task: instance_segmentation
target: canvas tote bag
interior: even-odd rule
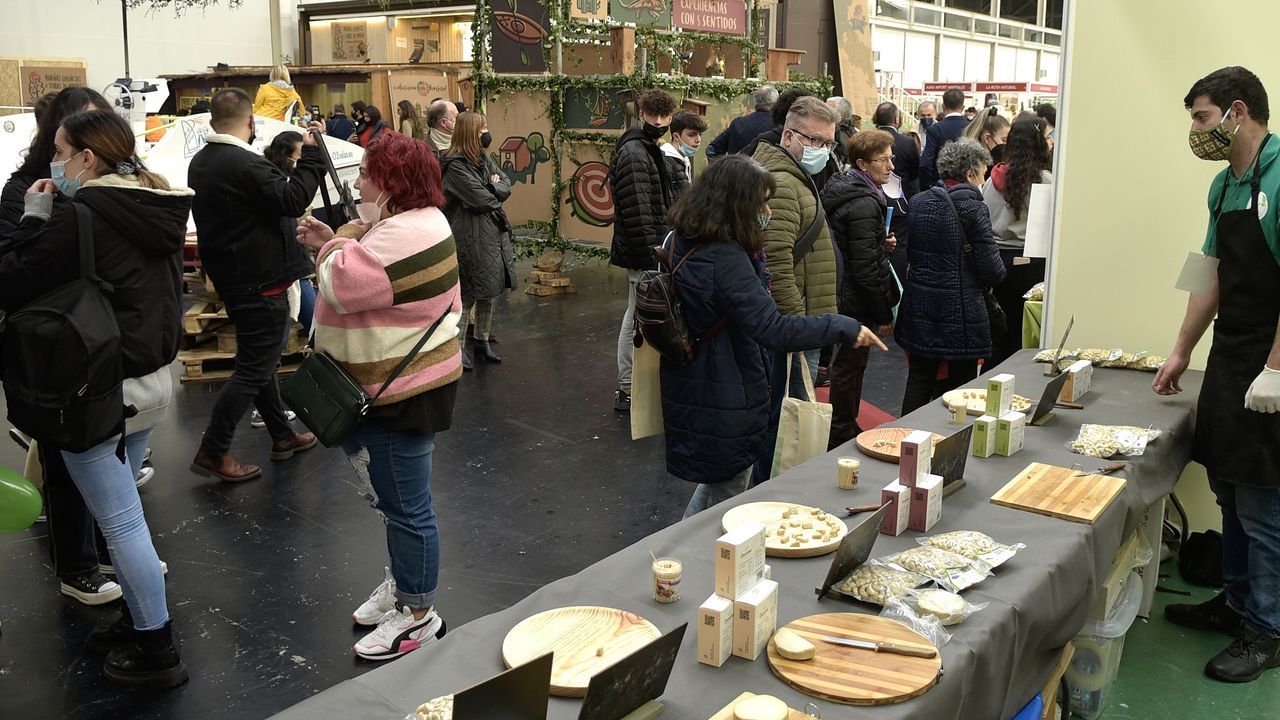
[[[660,370],[661,357],[655,348],[646,341],[633,351],[633,359],[631,405],[630,412],[632,439],[636,440],[664,433],[664,424],[661,393]]]
[[[771,477],[775,477],[783,472],[812,458],[824,454],[827,450],[832,418],[832,406],[828,403],[816,402],[816,395],[807,360],[802,353],[792,353],[787,356],[788,364],[785,387],[789,389],[792,358],[799,356],[802,375],[808,399],[785,397],[782,404]]]

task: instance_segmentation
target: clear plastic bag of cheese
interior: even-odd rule
[[[1134,457],[1143,455],[1148,444],[1160,437],[1162,431],[1158,429],[1133,426],[1123,426],[1084,424],[1075,439],[1066,444],[1069,450],[1077,454],[1103,459],[1119,456]]]
[[[899,621],[928,638],[936,647],[942,647],[950,641],[952,634],[945,628],[959,624],[977,612],[986,608],[988,603],[970,603],[959,595],[943,589],[929,588],[908,590],[906,594],[889,599],[881,612],[881,616]]]
[[[968,530],[949,532],[916,539],[920,545],[934,547],[960,555],[983,564],[990,569],[994,569],[1002,565],[1010,559],[1019,551],[1027,547],[1022,543],[1009,544],[998,542],[983,532]]]
[[[454,695],[450,694],[430,700],[420,705],[415,712],[406,716],[403,720],[452,720]]]

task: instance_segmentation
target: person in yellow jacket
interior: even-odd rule
[[[304,107],[302,99],[291,83],[291,78],[288,68],[283,64],[278,64],[271,70],[269,82],[260,86],[254,102],[253,114],[277,120],[287,121],[286,114],[291,104],[297,103],[296,108],[298,112],[302,112]]]

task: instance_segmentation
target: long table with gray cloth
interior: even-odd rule
[[[990,605],[953,629],[954,637],[942,650],[944,674],[923,696],[898,704],[870,707],[845,706],[808,697],[774,677],[763,654],[754,663],[733,656],[720,669],[697,663],[696,609],[714,590],[714,545],[724,511],[739,504],[758,501],[785,501],[814,505],[840,515],[845,506],[878,502],[881,488],[897,477],[897,466],[864,457],[860,483],[854,491],[836,489],[836,457],[859,454],[852,443],[803,464],[737,498],[667,528],[568,577],[549,584],[508,609],[471,621],[421,650],[323,692],[275,716],[284,719],[377,718],[400,720],[427,699],[461,690],[504,670],[500,646],[509,629],[535,613],[563,606],[602,605],[636,612],[665,632],[689,621],[677,664],[662,700],[666,717],[693,720],[708,718],[744,691],[776,695],[796,709],[817,701],[824,718],[1010,719],[1047,681],[1064,645],[1083,627],[1095,594],[1126,534],[1136,527],[1145,507],[1171,492],[1190,456],[1194,403],[1201,375],[1188,372],[1180,397],[1160,398],[1151,391],[1151,373],[1098,369],[1084,410],[1060,410],[1046,427],[1027,427],[1025,449],[1010,458],[968,459],[965,487],[945,499],[941,520],[933,532],[980,529],[1000,541],[1028,546],[982,583],[962,593],[971,602]],[[1092,526],[992,505],[988,499],[1032,461],[1093,469],[1105,461],[1073,454],[1066,446],[1083,422],[1158,427],[1166,432],[1119,475],[1128,479],[1125,489]],[[804,559],[770,558],[773,579],[780,583],[778,624],[823,612],[875,612],[874,606],[815,596],[833,556]],[[650,553],[681,559],[684,568],[680,601],[670,605],[652,601]],[[1026,350],[993,371],[1015,373],[1018,393],[1036,399],[1048,380]],[[951,430],[942,403],[932,403],[893,425],[947,434]],[[909,531],[898,537],[879,535],[872,558],[915,546],[919,533]],[[552,697],[549,718],[576,719],[581,701]]]

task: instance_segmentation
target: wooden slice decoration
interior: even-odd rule
[[[516,625],[505,637],[502,648],[503,660],[508,668],[515,667],[550,652],[554,653],[550,694],[563,697],[585,697],[590,678],[662,635],[652,623],[632,613],[616,609],[596,606],[573,606],[546,611],[530,617]]]
[[[744,692],[718,712],[712,716],[709,720],[735,720],[733,711],[738,702],[757,696],[757,694],[749,692]],[[793,708],[788,708],[789,712],[787,720],[812,720],[813,717]]]
[[[726,512],[722,518],[722,528],[727,532],[748,521],[766,526],[766,555],[773,557],[785,557],[796,558],[820,556],[834,551],[848,532],[848,527],[840,518],[813,507],[796,503],[772,502],[755,502],[738,506]],[[807,528],[802,527],[807,523],[813,527]],[[779,528],[786,534],[778,534]]]
[[[535,262],[534,266],[537,270],[545,272],[559,272],[564,261],[565,257],[564,251],[559,249],[554,249],[543,253]]]
[[[1037,463],[1033,463],[990,498],[993,504],[1086,524],[1093,524],[1126,486],[1125,478],[1100,475],[1078,475],[1078,470]]]
[[[860,451],[873,458],[896,464],[900,463],[900,446],[902,441],[915,430],[904,428],[878,428],[863,432],[856,437],[856,444]],[[945,438],[941,435],[934,433],[932,437],[935,446]]]
[[[941,401],[944,406],[948,406],[953,402],[964,400],[967,405],[968,414],[972,416],[981,416],[986,414],[986,388],[980,389],[960,389],[949,391],[943,395]],[[1034,407],[1033,401],[1026,397],[1015,394],[1012,405],[1012,411],[1027,413]]]
[[[923,694],[937,682],[942,660],[941,652],[931,658],[912,657],[835,645],[819,639],[821,635],[874,642],[890,641],[910,648],[929,649],[934,647],[927,639],[897,621],[871,615],[851,613],[827,613],[800,618],[784,626],[814,644],[817,653],[814,659],[801,661],[789,660],[780,656],[773,641],[768,644],[768,662],[774,674],[792,687],[809,695],[839,703],[854,705],[881,705],[902,702]]]

